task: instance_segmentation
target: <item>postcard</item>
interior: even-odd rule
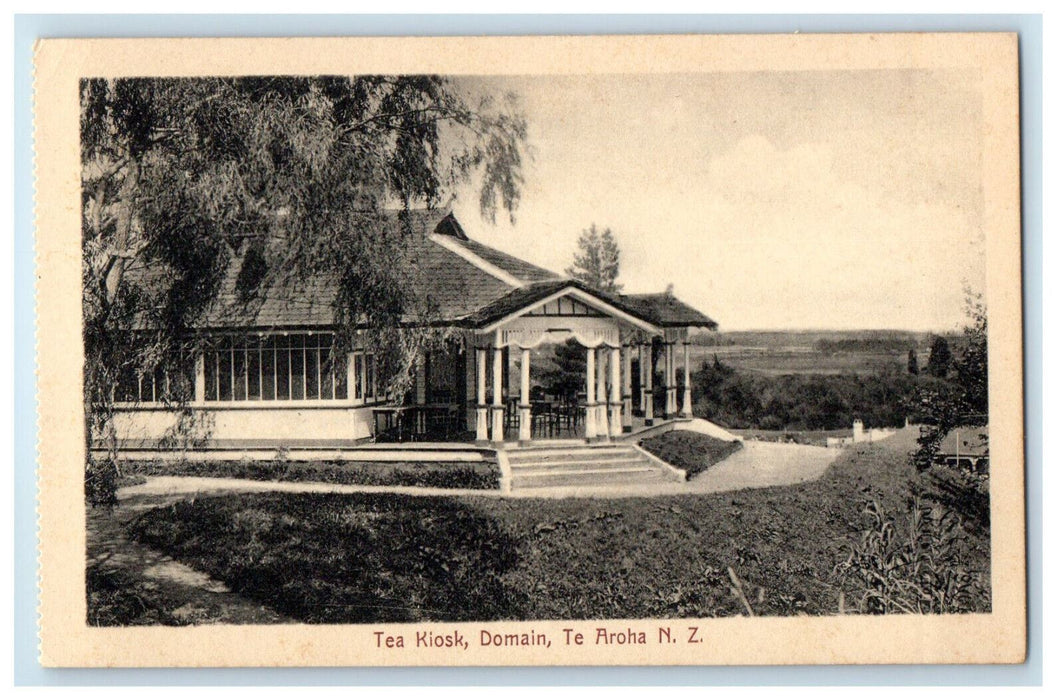
[[[40,662],[47,666],[452,666],[1022,663],[1026,650],[1018,43],[1015,34],[924,34],[218,39],[46,39],[37,44],[35,66]]]

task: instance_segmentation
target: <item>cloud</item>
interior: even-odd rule
[[[472,236],[560,272],[570,263],[580,230],[594,223],[614,229],[622,249],[622,281],[629,291],[661,291],[672,281],[679,295],[721,321],[723,327],[860,327],[947,328],[963,320],[963,283],[982,289],[984,276],[977,94],[966,89],[966,77],[867,71],[860,74],[711,75],[557,80],[524,79],[517,87],[524,92],[537,158],[526,170],[527,186],[516,225],[479,226],[473,197],[455,209]]]
[[[692,213],[673,233],[659,232],[657,250],[646,250],[630,274],[644,283],[671,273],[679,292],[734,326],[843,327],[890,326],[939,327],[952,324],[962,306],[961,289],[965,279],[979,290],[983,283],[982,235],[968,226],[969,213],[948,202],[904,203],[878,190],[840,177],[833,165],[840,155],[837,145],[817,143],[779,150],[762,136],[742,138],[731,150],[707,164],[703,175],[671,206],[682,207],[684,201],[693,202]]]

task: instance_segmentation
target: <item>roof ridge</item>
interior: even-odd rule
[[[491,263],[462,245],[459,239],[443,234],[432,232],[427,235],[428,239],[483,271],[515,289],[525,286],[526,282],[520,279],[499,267]]]
[[[556,272],[527,261],[517,256],[489,245],[467,236],[463,243],[467,243],[484,248],[490,251],[494,254],[505,258],[522,266],[533,269],[538,274],[549,275],[553,280],[569,278],[564,275],[560,275]]]

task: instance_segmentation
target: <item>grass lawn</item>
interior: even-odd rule
[[[175,626],[185,624],[173,611],[183,602],[167,600],[150,585],[135,577],[112,570],[106,570],[99,566],[93,565],[87,568],[87,588],[88,624],[93,626],[138,625],[166,625]]]
[[[233,591],[284,616],[308,622],[705,617],[743,614],[744,607],[733,588],[728,570],[732,568],[755,615],[830,614],[838,611],[840,589],[853,601],[863,592],[859,584],[841,580],[835,567],[872,524],[863,509],[873,497],[905,533],[908,486],[914,482],[928,499],[948,502],[958,496],[945,492],[933,474],[917,475],[905,461],[913,439],[908,435],[850,449],[816,482],[722,494],[614,499],[514,499],[481,497],[413,497],[385,494],[233,494],[185,501],[147,511],[129,525],[129,536],[227,584]],[[963,513],[963,535],[950,545],[973,590],[964,608],[983,612],[989,608],[989,531],[981,518]]]
[[[692,431],[675,430],[641,441],[640,445],[649,452],[673,466],[685,471],[688,479],[704,471],[741,448],[743,443],[736,441],[725,441]]]
[[[334,483],[340,484],[412,486],[471,489],[498,489],[500,475],[498,467],[494,462],[370,462],[276,461],[268,462],[246,461],[192,461],[179,460],[123,463],[123,474],[131,478],[159,475],[234,478],[270,481]]]

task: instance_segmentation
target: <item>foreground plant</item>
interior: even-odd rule
[[[931,505],[914,495],[900,525],[885,512],[878,499],[871,499],[862,512],[870,521],[869,527],[862,532],[858,543],[846,545],[846,559],[835,568],[846,590],[857,589],[856,600],[850,606],[844,592],[840,594],[839,613],[884,614],[899,613],[918,614],[972,612],[979,596],[978,580],[966,569],[958,545],[966,536],[958,515],[937,505]]]

